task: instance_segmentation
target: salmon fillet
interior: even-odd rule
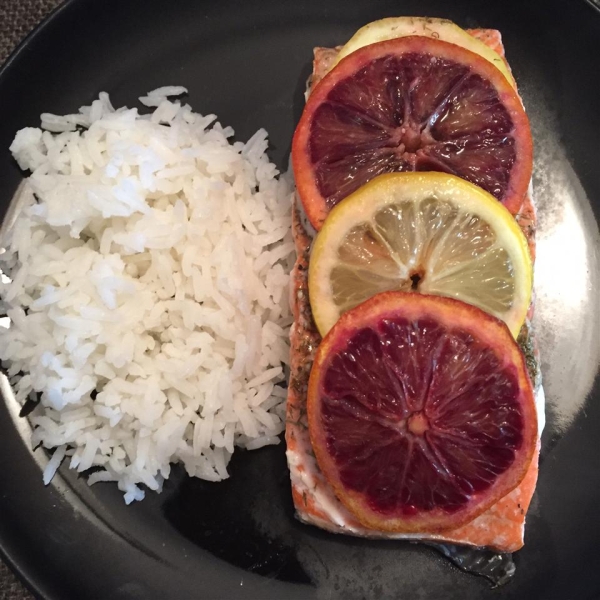
[[[534,457],[526,475],[520,485],[473,521],[457,529],[432,534],[392,534],[371,530],[362,526],[338,500],[318,467],[309,436],[306,406],[307,385],[314,356],[321,339],[313,320],[308,297],[308,269],[312,239],[311,228],[304,218],[300,202],[296,200],[293,212],[292,230],[297,252],[297,260],[292,271],[291,302],[294,319],[290,332],[291,352],[291,371],[287,404],[286,438],[288,464],[290,469],[292,494],[297,516],[303,522],[317,526],[332,532],[374,538],[419,540],[452,543],[491,548],[500,552],[514,552],[523,546],[525,516],[535,489],[538,474],[539,442]],[[533,259],[535,255],[535,237],[536,215],[530,189],[516,218],[527,238]],[[313,86],[327,73],[340,48],[316,48],[314,52],[313,72],[308,86]],[[528,323],[521,335],[533,356],[532,378],[535,382],[538,413],[543,417],[543,392],[540,383],[536,346]],[[477,29],[468,31],[504,57],[504,53],[500,33],[494,30]]]

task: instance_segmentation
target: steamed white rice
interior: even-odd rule
[[[29,418],[34,427],[32,444],[55,450],[43,476],[47,484],[64,458],[79,473],[98,466],[87,481],[116,481],[127,502],[144,498],[144,489],[160,490],[173,462],[182,462],[190,475],[217,482],[228,476],[227,466],[236,446],[252,449],[277,442],[284,427],[285,371],[289,354],[287,330],[291,321],[288,299],[289,272],[293,246],[290,230],[291,188],[266,156],[267,133],[261,129],[246,143],[229,141],[234,131],[168,97],[185,93],[184,87],[157,89],[139,100],[156,110],[141,116],[136,108],[113,109],[106,93],[73,116],[42,115],[42,127],[19,130],[10,148],[21,169],[32,172],[20,190],[15,218],[5,222],[0,265],[6,276],[0,292],[11,326],[0,331],[0,354],[20,403],[39,392],[42,400]]]

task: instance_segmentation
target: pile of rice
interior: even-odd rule
[[[47,484],[64,458],[79,473],[97,466],[87,481],[116,481],[127,503],[144,498],[144,487],[160,491],[173,463],[182,462],[190,475],[217,482],[228,476],[227,466],[236,446],[251,449],[277,443],[284,426],[285,372],[289,358],[288,329],[291,319],[288,297],[289,270],[293,252],[291,233],[291,186],[266,157],[267,133],[261,129],[246,143],[229,141],[234,131],[217,123],[215,115],[201,116],[172,98],[187,92],[175,86],[157,89],[139,100],[155,111],[141,116],[136,108],[114,110],[106,93],[72,116],[42,115],[42,127],[19,130],[10,148],[21,169],[32,172],[20,190],[16,215],[4,228],[0,266],[5,275],[0,293],[11,326],[0,331],[0,357],[20,402],[37,395],[41,401],[29,418],[34,427],[32,444],[55,450],[43,476]]]

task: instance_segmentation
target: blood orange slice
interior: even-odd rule
[[[437,39],[420,36],[408,36],[364,46],[347,56],[319,82],[310,95],[294,136],[292,151],[293,167],[298,191],[308,217],[315,228],[319,230],[330,208],[378,174],[399,171],[441,171],[457,175],[481,187],[499,200],[514,214],[518,211],[529,184],[532,168],[532,144],[529,123],[517,93],[505,77],[492,63],[467,49]]]
[[[505,324],[477,308],[452,299],[387,291],[345,313],[319,346],[311,373],[308,392],[308,415],[310,435],[319,466],[340,500],[364,526],[379,530],[399,532],[434,532],[465,525],[521,483],[533,456],[537,438],[537,423],[533,392],[523,356]]]

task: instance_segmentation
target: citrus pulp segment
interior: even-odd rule
[[[459,527],[475,518],[520,483],[532,459],[537,441],[537,424],[533,390],[521,352],[504,323],[476,308],[452,299],[390,291],[378,295],[345,314],[323,340],[317,352],[309,380],[307,407],[311,441],[319,466],[339,499],[364,526],[383,531],[406,532],[432,532]]]
[[[532,289],[532,265],[526,239],[510,213],[485,191],[457,177],[434,172],[430,173],[397,173],[379,176],[349,196],[333,209],[314,242],[309,269],[309,295],[314,319],[321,334],[325,335],[343,313],[380,292],[398,290],[453,297],[478,307],[506,322],[514,336],[518,335],[530,305]]]
[[[383,173],[403,171],[441,171],[457,175],[483,188],[503,203],[514,214],[519,210],[529,184],[532,167],[532,146],[529,122],[517,94],[500,71],[479,55],[453,44],[421,36],[410,36],[381,42],[361,48],[345,58],[316,85],[307,102],[293,139],[292,162],[298,192],[309,220],[318,231],[332,207],[372,178]]]

